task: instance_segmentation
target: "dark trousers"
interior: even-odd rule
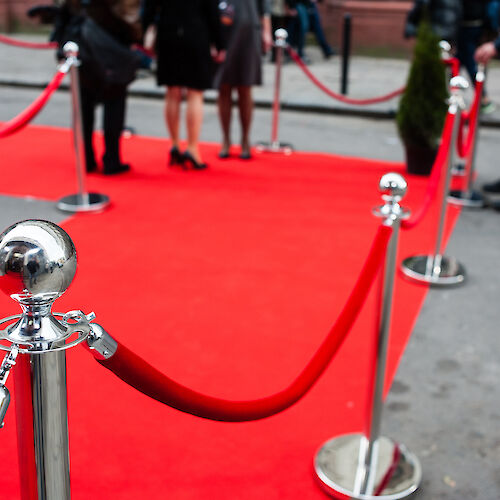
[[[93,134],[95,118],[95,109],[98,104],[103,104],[104,110],[103,130],[104,132],[105,152],[103,158],[104,170],[111,170],[121,164],[120,153],[120,139],[124,124],[125,118],[126,90],[126,86],[116,86],[103,92],[87,86],[81,85],[81,104],[84,140],[87,170],[91,170],[95,169],[96,162],[93,144]]]

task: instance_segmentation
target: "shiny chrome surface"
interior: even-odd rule
[[[87,346],[95,358],[99,360],[108,359],[112,357],[117,352],[117,341],[108,333],[104,329],[101,325],[94,323],[91,326],[91,333],[87,339]]]
[[[285,29],[281,28],[275,31],[275,68],[276,66],[273,104],[272,122],[271,129],[271,138],[270,142],[261,142],[256,145],[257,150],[274,153],[279,153],[289,155],[293,152],[293,148],[291,144],[285,143],[281,143],[278,138],[279,118],[281,103],[280,97],[281,87],[281,73],[283,61],[283,55],[284,51],[287,46],[287,40],[288,34]]]
[[[89,212],[102,210],[108,206],[110,202],[108,195],[90,192],[92,193],[78,193],[65,196],[58,201],[57,208],[63,211],[72,212]]]
[[[70,474],[67,405],[66,380],[66,359],[64,351],[56,352],[30,356],[31,370],[31,383],[33,402],[33,421],[34,441],[38,489],[38,500],[69,500],[71,496],[70,491]]]
[[[377,207],[373,209],[373,214],[379,217],[386,219],[386,224],[392,224],[392,221],[399,219],[399,220],[406,219],[410,216],[410,211],[407,210],[401,207],[399,203],[406,193],[407,189],[407,183],[403,176],[397,173],[387,173],[380,179],[379,186],[379,190],[382,194],[382,198],[385,202],[384,205]]]
[[[449,286],[462,284],[466,278],[466,273],[464,268],[455,258],[440,255],[434,256],[420,255],[407,258],[402,262],[401,269],[405,276],[413,281],[438,286]]]
[[[5,386],[7,379],[11,369],[15,366],[17,357],[20,351],[14,346],[10,352],[6,354],[0,366],[0,428],[4,427],[4,419],[8,408],[10,403],[10,394],[8,390]]]
[[[29,353],[36,354],[40,354],[68,349],[84,341],[90,333],[91,329],[90,321],[96,316],[92,313],[87,315],[80,311],[71,311],[63,315],[60,313],[51,313],[51,316],[42,318],[34,335],[32,331],[27,332],[23,330],[23,327],[28,321],[25,316],[20,314],[0,319],[0,325],[7,323],[13,323],[6,328],[0,331],[0,341],[4,340],[10,343],[17,342],[21,342],[26,348],[19,347],[13,344],[19,352],[25,354]],[[10,351],[14,348],[9,345],[4,345],[0,343],[0,350]],[[17,319],[16,323],[11,322]],[[70,322],[68,316],[72,318]],[[60,322],[56,318],[61,318]]]
[[[483,208],[485,205],[485,200],[482,194],[478,191],[471,189],[465,191],[453,190],[449,192],[448,198],[448,202],[455,205],[470,208]]]
[[[404,447],[385,437],[379,437],[376,443],[377,459],[372,465],[371,472],[365,468],[368,439],[361,434],[350,434],[340,436],[329,441],[322,446],[315,456],[314,467],[321,485],[326,492],[334,496],[339,493],[354,499],[365,500],[374,500],[378,499],[391,500],[405,498],[415,492],[420,483],[422,475],[420,463],[416,457]],[[362,488],[369,471],[372,479],[368,489],[363,492]]]
[[[32,401],[32,410],[16,412],[18,417],[17,425],[21,435],[29,435],[32,426],[34,441],[19,439],[20,464],[31,468],[31,456],[36,470],[36,498],[31,488],[35,478],[27,479],[28,471],[20,470],[21,482],[22,497],[39,500],[70,500],[70,488],[66,380],[66,361],[64,349],[83,341],[90,332],[89,322],[95,317],[92,313],[87,316],[80,311],[71,311],[57,318],[51,311],[53,302],[64,293],[72,281],[76,270],[76,251],[70,237],[58,226],[48,221],[28,220],[13,225],[0,235],[0,288],[21,305],[22,314],[0,320],[0,324],[9,324],[0,334],[0,339],[13,343],[10,347],[4,346],[0,348],[12,351],[6,356],[7,364],[18,351],[26,356],[23,360],[23,370],[27,370],[16,389],[20,398]],[[0,384],[0,416],[9,399],[8,393],[2,390]]]
[[[88,193],[85,182],[86,178],[86,161],[83,134],[83,126],[81,114],[79,67],[78,56],[79,58],[79,48],[77,44],[73,42],[67,42],[63,48],[64,53],[66,57],[66,63],[69,67],[72,109],[72,118],[73,140],[75,155],[78,189],[78,193],[65,196],[58,201],[57,206],[59,210],[70,212],[85,212],[100,211],[108,205],[110,201],[108,196],[95,193]]]
[[[468,87],[467,81],[462,77],[457,76],[451,79],[451,94],[449,108],[449,112],[455,115],[454,125],[445,178],[442,188],[442,204],[439,219],[434,255],[422,255],[406,258],[401,264],[401,269],[404,275],[415,282],[439,286],[448,286],[462,284],[465,280],[465,269],[455,258],[442,255],[441,250],[445,224],[447,202],[453,166],[455,161],[455,149],[460,123],[461,112],[465,106],[462,91]]]
[[[76,272],[77,261],[75,248],[71,239],[67,233],[58,226],[48,221],[38,220],[29,220],[15,223],[0,234],[0,289],[9,296],[23,305],[37,305],[42,306],[53,301],[62,295],[70,285]]]
[[[381,308],[377,327],[376,356],[373,371],[369,374],[371,385],[369,389],[370,419],[366,426],[366,435],[358,434],[340,435],[327,442],[316,454],[314,466],[316,474],[325,491],[334,496],[340,493],[354,499],[367,500],[378,498],[393,500],[406,497],[416,490],[421,480],[421,473],[419,461],[402,445],[398,445],[388,438],[380,436],[387,353],[391,319],[398,238],[401,217],[410,215],[399,203],[406,193],[407,185],[405,179],[398,174],[390,173],[382,177],[379,186],[385,204],[374,211],[377,216],[384,218],[384,224],[393,227],[393,233],[387,249],[383,273],[383,280],[379,291]]]
[[[275,31],[275,46],[285,48],[287,45],[288,32],[284,29],[280,28]]]

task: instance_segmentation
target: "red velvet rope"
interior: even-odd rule
[[[124,346],[119,344],[116,352],[110,359],[98,361],[124,381],[146,395],[178,410],[203,418],[220,421],[239,422],[263,419],[285,410],[302,398],[323,373],[345,339],[361,308],[384,260],[388,243],[392,233],[392,227],[381,225],[374,240],[369,254],[353,290],[338,318],[328,335],[303,371],[290,386],[274,395],[251,401],[230,401],[209,396],[194,391],[170,379]]]
[[[23,48],[38,49],[53,49],[58,47],[58,44],[55,42],[47,42],[43,43],[23,41],[12,38],[2,35],[0,35],[0,43],[3,43],[9,45]]]
[[[461,158],[466,158],[470,153],[476,132],[477,126],[477,114],[479,113],[484,81],[476,81],[474,100],[469,111],[462,113],[461,121],[457,141],[457,152]],[[464,128],[467,123],[468,125],[467,137],[464,140]]]
[[[451,68],[451,76],[454,77],[459,75],[460,63],[458,59],[454,57],[449,57],[451,58],[447,58],[443,59],[443,62]]]
[[[5,124],[0,129],[0,138],[8,136],[18,131],[25,126],[39,113],[53,93],[60,85],[66,74],[65,72],[59,71],[54,75],[52,80],[36,100],[31,103],[25,110]]]
[[[442,173],[446,168],[450,150],[454,124],[456,115],[448,112],[445,122],[442,136],[442,140],[433,166],[431,175],[429,179],[426,192],[424,197],[424,201],[411,219],[401,221],[401,225],[402,229],[411,229],[420,223],[427,212],[437,192]]]
[[[327,87],[315,77],[298,55],[294,49],[288,46],[287,48],[292,58],[307,76],[318,88],[331,97],[344,103],[356,105],[367,105],[387,101],[401,94],[406,89],[403,87],[385,95],[373,98],[361,99],[354,99],[334,92]]]

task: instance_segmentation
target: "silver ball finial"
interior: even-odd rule
[[[70,58],[70,57],[77,58],[79,54],[79,47],[77,43],[70,41],[69,41],[64,44],[63,48],[63,52],[65,56],[65,57]]]
[[[439,46],[442,51],[448,56],[449,56],[449,52],[451,51],[451,46],[449,42],[445,40],[441,40],[439,43]]]
[[[42,220],[26,220],[15,224],[6,229],[0,236],[0,289],[14,299],[22,304],[29,305],[43,304],[52,302],[63,294],[71,283],[75,274],[77,265],[76,251],[73,242],[67,233],[54,223]]]
[[[383,195],[398,199],[398,201],[404,197],[406,193],[407,189],[407,182],[400,174],[396,173],[388,173],[383,175],[379,183],[379,189]]]
[[[466,90],[469,86],[469,84],[467,80],[462,76],[456,76],[450,79],[450,86],[452,90]]]
[[[288,31],[282,28],[280,28],[275,31],[276,44],[279,45],[285,45],[288,37]]]

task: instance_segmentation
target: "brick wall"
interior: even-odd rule
[[[328,38],[334,46],[341,47],[342,31],[344,16],[347,13],[351,14],[352,36],[351,40],[353,48],[372,48],[376,47],[395,48],[402,50],[409,50],[411,44],[403,38],[404,25],[407,13],[413,4],[413,0],[394,0],[390,1],[368,0],[324,0],[320,7],[324,26]]]
[[[52,4],[51,0],[0,0],[0,29],[5,31],[6,30],[10,31],[17,26],[22,25],[34,25],[26,15],[26,10],[33,5],[48,4]]]

